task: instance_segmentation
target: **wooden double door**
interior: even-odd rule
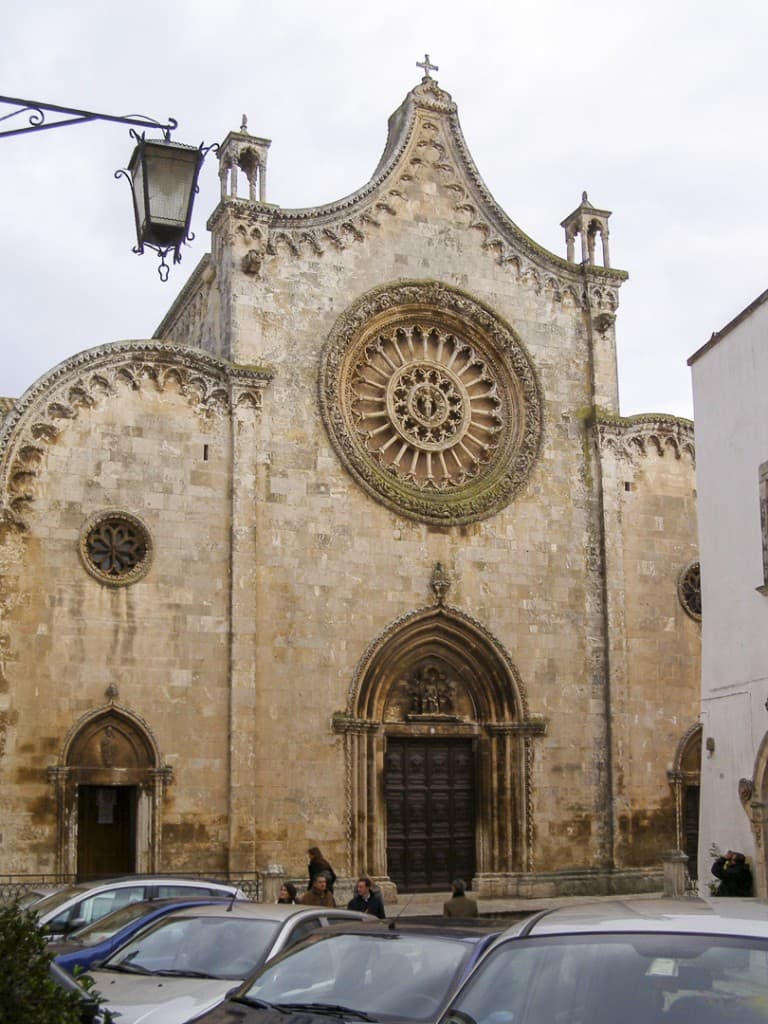
[[[450,882],[458,876],[470,884],[475,871],[475,760],[472,740],[388,737],[385,759],[384,789],[387,813],[387,873],[402,892],[450,891]]]
[[[78,791],[77,879],[92,879],[107,876],[133,873],[136,869],[136,822],[137,786],[109,786],[79,785]]]

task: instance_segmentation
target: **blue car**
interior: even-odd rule
[[[54,955],[54,962],[70,974],[74,974],[76,968],[88,969],[95,962],[106,958],[148,924],[172,911],[188,907],[231,903],[231,898],[198,897],[140,901],[129,904],[71,934],[67,938],[48,943],[48,948]]]

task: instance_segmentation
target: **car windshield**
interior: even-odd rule
[[[47,890],[44,892],[33,890],[29,890],[21,896],[18,902],[20,908],[25,909],[30,908],[34,905],[38,905],[43,899],[53,895],[56,890]]]
[[[508,941],[482,961],[443,1019],[443,1024],[596,1024],[762,1024],[768,1021],[768,942],[756,939],[666,934],[551,936]]]
[[[469,944],[448,937],[388,932],[380,935],[344,934],[310,940],[264,968],[252,984],[240,994],[238,998],[280,1005],[342,1006],[377,1019],[395,1017],[403,1021],[434,1020],[460,975],[471,950]]]
[[[150,913],[159,904],[155,903],[137,902],[121,908],[94,922],[70,934],[68,941],[76,941],[85,946],[95,945],[111,937],[129,923]]]
[[[202,917],[169,915],[124,945],[103,964],[105,968],[132,973],[195,976],[237,980],[243,979],[263,962],[275,939],[279,923],[271,919],[243,918],[224,914],[220,916]]]
[[[52,893],[46,896],[34,903],[32,909],[40,915],[44,914],[50,910],[54,910],[65,902],[74,897],[85,895],[86,890],[81,887],[74,886],[70,886]]]

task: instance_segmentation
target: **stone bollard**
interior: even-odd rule
[[[679,850],[671,850],[662,853],[664,887],[663,891],[664,897],[681,898],[687,896],[687,873],[688,855]]]
[[[276,903],[279,897],[279,890],[286,876],[285,871],[282,865],[275,863],[269,863],[262,874],[263,880],[262,902],[267,903]]]

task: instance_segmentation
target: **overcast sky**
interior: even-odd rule
[[[433,75],[456,101],[466,142],[491,193],[517,225],[552,253],[566,255],[561,223],[587,189],[592,204],[611,211],[611,262],[630,274],[620,293],[617,333],[622,412],[693,415],[688,357],[768,286],[768,134],[765,130],[768,4],[761,2],[569,0],[390,0],[376,5],[365,0],[269,0],[135,0],[131,3],[5,1],[0,47],[2,93],[101,112],[177,118],[176,141],[218,143],[247,113],[250,133],[271,139],[267,200],[288,208],[334,201],[368,181],[385,144],[388,117],[421,77],[415,63],[427,52],[440,70]],[[126,127],[99,123],[0,140],[0,201],[4,262],[1,280],[3,350],[0,394],[19,395],[50,368],[78,351],[113,341],[151,336],[173,298],[210,244],[205,223],[219,196],[216,160],[205,161],[193,227],[197,236],[166,284],[159,283],[154,255],[136,256],[128,185],[112,173],[127,164],[133,146]]]

